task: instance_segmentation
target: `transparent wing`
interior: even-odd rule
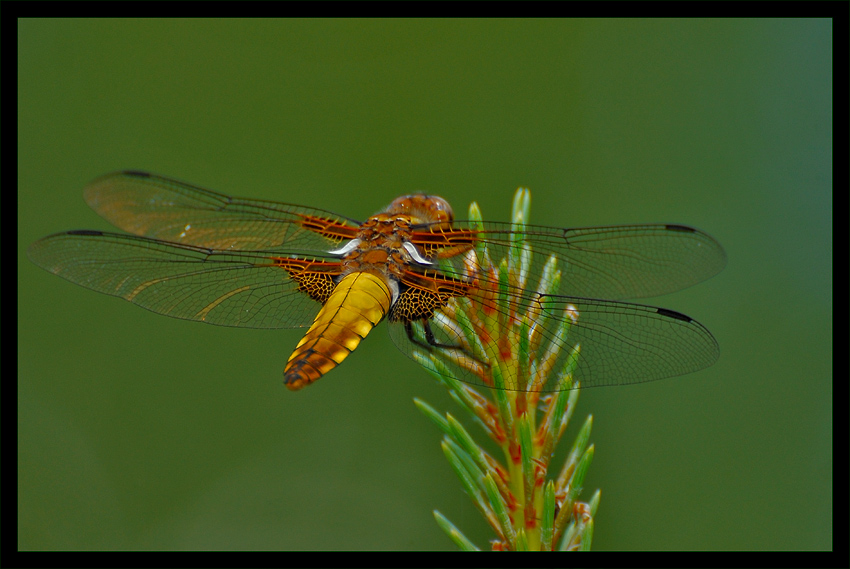
[[[268,201],[236,198],[150,173],[125,171],[105,175],[91,182],[84,190],[84,198],[91,208],[116,227],[136,235],[221,250],[262,250],[285,247],[288,251],[308,253],[332,250],[343,240],[354,238],[359,223],[328,211]]]
[[[560,294],[572,296],[621,300],[659,296],[683,289],[708,279],[722,270],[726,263],[725,251],[711,236],[695,228],[676,224],[653,224],[565,229],[540,226],[527,226],[519,232],[513,224],[488,222],[478,225],[468,222],[455,222],[449,231],[422,226],[413,238],[437,254],[465,244],[487,250],[490,260],[508,259],[520,241],[531,257],[524,275],[527,282],[538,281],[550,256],[557,257],[562,274]],[[463,277],[467,269],[464,255],[454,254],[445,259],[441,269],[451,276]]]
[[[621,385],[651,381],[698,371],[711,365],[719,358],[719,347],[711,333],[695,320],[674,311],[631,303],[556,296],[539,297],[547,307],[525,323],[508,309],[499,306],[495,300],[454,301],[427,323],[435,340],[430,345],[424,330],[425,322],[410,323],[414,335],[410,336],[403,322],[390,323],[390,334],[398,348],[412,358],[415,353],[436,355],[446,366],[447,375],[471,384],[492,387],[496,384],[492,367],[500,364],[505,388],[510,390],[555,391],[560,389],[559,374],[569,369],[570,357],[576,356],[571,376],[581,381],[581,388],[608,385]],[[457,316],[460,311],[465,312],[462,319]]]
[[[166,242],[139,236],[91,231],[73,231],[53,235],[35,242],[28,248],[28,256],[37,265],[74,283],[99,292],[120,297],[154,312],[172,317],[221,325],[258,328],[288,328],[309,326],[320,305],[302,290],[286,268],[297,261],[288,255],[235,250],[225,251],[185,244]],[[338,259],[319,257],[310,261],[310,266],[332,276],[339,273]]]

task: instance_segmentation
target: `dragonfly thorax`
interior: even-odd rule
[[[411,241],[411,215],[398,213],[382,213],[371,217],[368,221],[361,225],[356,238],[349,241],[345,246],[330,252],[342,256],[343,276],[355,272],[368,272],[381,278],[392,292],[394,304],[398,296],[399,281],[411,266],[429,267],[433,264]]]

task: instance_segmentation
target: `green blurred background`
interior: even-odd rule
[[[27,549],[453,549],[430,513],[438,508],[483,548],[492,536],[441,455],[438,431],[411,403],[414,396],[459,414],[440,386],[395,348],[382,326],[337,370],[301,393],[282,387],[282,368],[301,333],[220,328],[166,318],[62,281],[29,263],[26,245],[57,230],[110,228],[82,202],[82,186],[99,174],[127,168],[151,170],[233,195],[307,204],[363,219],[398,195],[419,190],[443,195],[461,212],[476,199],[489,219],[507,220],[515,187],[531,187],[533,223],[564,226],[670,221],[701,227],[722,242],[730,258],[725,272],[698,287],[648,302],[684,312],[703,322],[721,342],[722,359],[707,371],[656,383],[583,391],[574,423],[593,413],[596,451],[584,495],[602,489],[593,549],[826,549],[832,541],[832,27],[826,20],[555,20],[234,20],[99,20],[19,20],[18,546]]]

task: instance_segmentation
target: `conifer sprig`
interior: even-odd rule
[[[465,355],[455,350],[416,351],[415,358],[447,388],[451,397],[474,419],[501,450],[504,463],[485,450],[450,412],[444,415],[420,399],[414,399],[415,405],[443,431],[442,449],[464,489],[497,536],[490,543],[496,550],[589,550],[591,542],[594,516],[601,496],[598,489],[587,503],[578,500],[595,448],[588,443],[593,418],[588,416],[557,475],[553,477],[551,459],[576,405],[580,387],[573,375],[582,347],[570,343],[570,327],[582,317],[575,309],[556,315],[544,302],[521,307],[512,291],[532,287],[544,298],[559,291],[561,275],[556,257],[549,258],[537,282],[529,282],[532,250],[523,238],[530,207],[530,191],[521,187],[515,194],[512,218],[514,234],[506,258],[491,260],[485,243],[475,248],[472,271],[488,274],[491,278],[481,279],[492,286],[479,292],[486,301],[469,298],[454,299],[447,310],[451,318],[444,318],[438,325],[454,329],[463,342]],[[461,549],[477,551],[478,547],[438,511],[433,512],[438,524]],[[481,390],[453,379],[450,369],[454,365],[484,377],[493,388]],[[543,321],[559,317],[556,339],[547,344],[541,332]],[[474,202],[469,209],[469,220],[483,228],[479,207]],[[563,350],[567,350],[566,364],[559,369],[554,366]],[[546,393],[539,391],[542,385],[557,385],[557,391]],[[487,349],[488,343],[510,348],[502,350]],[[507,377],[517,389],[505,389]],[[510,357],[493,357],[496,352]]]

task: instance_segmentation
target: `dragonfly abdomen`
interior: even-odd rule
[[[354,272],[343,277],[321,309],[310,328],[294,350],[287,363],[284,373],[284,384],[292,390],[299,389],[315,381],[341,363],[359,344],[362,339],[385,317],[391,305],[392,295],[388,286],[379,276],[365,272]]]

